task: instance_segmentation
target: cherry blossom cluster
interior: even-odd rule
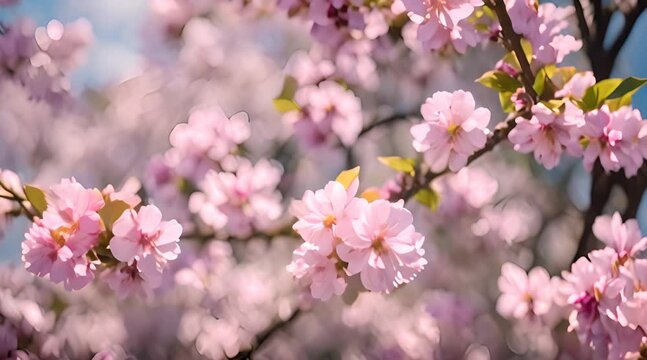
[[[150,163],[148,178],[148,183],[155,199],[159,200],[164,208],[183,208],[199,216],[203,223],[212,229],[231,236],[247,237],[257,230],[269,230],[282,214],[281,195],[276,189],[281,179],[282,170],[279,164],[262,158],[255,165],[242,155],[242,144],[250,137],[250,128],[247,114],[240,112],[230,117],[226,116],[220,107],[214,106],[191,111],[188,122],[176,125],[170,136],[171,148]]]
[[[0,38],[0,79],[9,78],[24,85],[29,91],[32,98],[47,101],[55,105],[62,104],[69,94],[71,89],[70,80],[67,75],[84,61],[86,48],[92,43],[93,37],[90,23],[84,19],[80,19],[65,25],[57,20],[53,20],[43,27],[37,27],[30,20],[20,19],[3,28],[3,32]]]
[[[381,198],[370,202],[363,198],[356,197],[359,181],[356,176],[350,180],[331,181],[323,188],[315,192],[307,190],[302,199],[292,202],[291,211],[297,218],[294,228],[305,242],[294,251],[294,258],[288,269],[295,277],[310,287],[310,294],[317,299],[326,300],[335,295],[341,295],[347,287],[347,277],[359,273],[362,284],[368,290],[378,292],[390,292],[400,285],[410,282],[427,264],[422,247],[425,238],[414,229],[412,215],[403,205],[403,201],[393,203]]]
[[[327,80],[315,85],[309,85],[299,88],[294,95],[294,101],[298,105],[298,109],[286,113],[283,120],[292,125],[299,140],[308,147],[312,147],[324,144],[335,144],[339,142],[345,146],[351,146],[356,140],[362,128],[363,122],[363,116],[359,98],[355,96],[351,90],[344,89],[342,85],[333,81]]]
[[[532,118],[517,117],[516,126],[510,133],[508,137],[516,150],[525,153],[533,153],[536,160],[549,169],[558,165],[561,155],[565,153],[577,157],[582,157],[584,166],[590,172],[595,162],[599,160],[605,171],[612,172],[623,170],[628,177],[636,174],[647,154],[647,127],[639,111],[628,106],[623,106],[613,110],[607,104],[587,112],[582,111],[575,102],[582,99],[587,89],[595,84],[595,79],[590,72],[574,74],[563,88],[555,92],[555,96],[560,97],[562,101],[560,106],[556,108],[541,102],[531,107]]]
[[[99,275],[121,298],[137,293],[146,294],[160,285],[163,272],[169,262],[176,259],[180,251],[178,243],[183,228],[174,220],[162,222],[162,215],[158,208],[152,205],[140,206],[142,200],[128,189],[117,191],[111,186],[103,190],[85,188],[73,179],[64,179],[58,184],[52,185],[45,194],[35,187],[25,187],[27,199],[37,213],[22,245],[23,261],[27,270],[41,277],[46,277],[54,283],[62,283],[66,290],[78,290],[85,287]],[[36,200],[42,194],[42,200]]]
[[[333,48],[338,46],[347,40],[364,38],[373,39],[385,34],[389,28],[388,21],[395,17],[386,3],[374,2],[370,3],[354,0],[316,0],[312,1],[290,0],[278,0],[278,7],[290,16],[301,14],[312,23],[310,31],[313,39]]]
[[[552,3],[539,3],[538,1],[514,0],[505,2],[515,31],[529,41],[532,46],[533,59],[542,64],[549,64],[560,63],[568,53],[577,51],[581,48],[582,42],[569,35],[560,34],[569,26],[567,18],[574,14],[574,8],[570,6],[559,7]]]
[[[417,39],[425,50],[438,50],[450,45],[460,53],[464,53],[468,47],[473,47],[487,39],[491,33],[495,33],[498,29],[497,25],[493,23],[482,22],[475,14],[475,9],[483,5],[482,0],[461,0],[441,2],[429,0],[401,0],[411,21],[416,25]],[[480,17],[487,16],[480,11]],[[479,32],[478,27],[485,31]]]
[[[612,216],[599,216],[593,226],[594,235],[606,245],[605,249],[595,250],[573,263],[570,271],[564,271],[561,278],[555,277],[551,278],[544,268],[536,267],[527,274],[520,266],[509,263],[503,265],[499,282],[500,296],[497,305],[498,312],[505,317],[552,328],[562,315],[568,317],[569,331],[575,331],[582,343],[591,346],[596,358],[621,359],[636,358],[647,342],[644,331],[647,314],[644,302],[647,262],[640,256],[647,248],[647,237],[642,237],[636,219],[629,219],[624,224],[618,212]]]

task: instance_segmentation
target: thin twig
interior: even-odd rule
[[[295,321],[302,312],[300,309],[296,309],[290,316],[290,317],[282,321],[276,323],[261,333],[255,338],[253,346],[250,349],[240,352],[229,359],[235,360],[246,359],[251,359],[253,354],[261,348],[263,344],[277,332],[285,328]]]
[[[381,120],[376,121],[363,128],[357,137],[361,137],[369,132],[374,129],[380,127],[392,124],[399,121],[408,119],[410,117],[417,116],[417,114],[411,113],[396,113]]]
[[[17,193],[9,186],[0,181],[0,187],[7,192],[13,197],[11,198],[6,196],[2,196],[3,198],[17,202],[21,208],[24,212],[26,216],[33,220],[36,216],[25,204],[28,200]]]

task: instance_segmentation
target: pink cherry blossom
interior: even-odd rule
[[[533,269],[527,274],[523,269],[516,265],[511,263],[504,263],[501,269],[501,275],[498,280],[498,285],[499,289],[502,293],[497,302],[497,310],[502,316],[519,319],[530,318],[547,314],[553,303],[552,289],[548,272],[543,267],[537,267]]]
[[[584,95],[587,89],[592,86],[596,83],[596,79],[591,71],[587,71],[583,72],[574,74],[570,80],[563,86],[561,90],[555,92],[555,97],[571,97],[577,99],[581,99]]]
[[[619,295],[624,283],[615,278],[611,271],[617,258],[615,251],[608,249],[594,251],[589,254],[590,260],[583,257],[577,260],[571,267],[571,272],[563,272],[562,276],[565,280],[559,288],[560,293],[564,296],[565,302],[573,308],[569,317],[569,331],[575,330],[582,343],[590,344],[594,347],[608,347],[608,339],[606,335],[610,323],[604,315],[609,311],[614,311],[619,301]]]
[[[347,90],[339,84],[333,81],[326,80],[316,85],[310,85],[298,89],[294,99],[301,109],[286,113],[283,118],[293,126],[300,141],[307,146],[317,146],[325,143],[332,144],[337,137],[346,147],[352,145],[355,141],[362,128],[363,122],[363,117],[359,98],[353,94],[352,90]]]
[[[414,230],[412,214],[403,207],[404,202],[391,203],[380,199],[370,203],[362,202],[358,217],[350,222],[343,223],[339,230],[339,234],[342,241],[337,247],[337,253],[342,260],[348,263],[347,271],[351,275],[359,273],[362,283],[368,290],[389,292],[401,284],[410,282],[423,269],[428,261],[422,256],[426,253],[422,248],[424,236]]]
[[[621,276],[627,281],[622,293],[624,299],[618,308],[618,322],[623,326],[631,326],[633,329],[639,326],[644,329],[647,325],[647,260],[643,259],[637,259],[627,264],[628,266],[620,268]]]
[[[167,158],[171,160],[171,165],[180,175],[193,179],[200,179],[212,165],[214,161],[219,161],[226,157],[249,137],[250,133],[249,121],[246,113],[240,112],[228,118],[219,106],[212,107],[197,109],[191,112],[187,123],[178,124],[170,134],[170,142],[173,148],[167,152]]]
[[[285,69],[286,74],[290,75],[297,81],[299,85],[311,85],[316,84],[332,75],[335,71],[335,66],[333,62],[322,58],[321,53],[314,50],[318,48],[315,48],[308,53],[301,51],[295,52],[290,58],[287,63]]]
[[[514,145],[514,150],[526,153],[533,152],[536,160],[548,169],[553,168],[558,165],[561,155],[565,149],[571,149],[572,153],[577,145],[577,139],[574,139],[571,132],[571,128],[566,122],[564,114],[558,114],[541,103],[532,106],[532,118],[529,120],[522,117],[517,117],[515,128],[509,133],[508,138]]]
[[[327,256],[322,254],[317,247],[310,243],[306,242],[294,251],[292,263],[287,266],[287,270],[294,275],[296,279],[300,280],[310,287],[310,291],[313,298],[324,301],[329,299],[334,295],[341,295],[344,291],[346,287],[345,274],[340,261],[333,256]]]
[[[478,211],[493,200],[498,190],[498,182],[486,172],[479,168],[466,167],[456,173],[438,178],[432,183],[432,187],[439,193],[442,200],[436,212],[442,217],[455,219]]]
[[[85,255],[97,243],[99,234],[103,229],[100,217],[97,212],[104,204],[101,193],[95,189],[86,189],[74,180],[63,179],[60,184],[52,186],[46,195],[48,208],[44,213],[43,218],[36,221],[25,236],[25,240],[22,245],[23,260],[28,271],[42,277],[48,275],[51,281],[55,283],[63,282],[67,290],[76,290],[85,286],[93,279],[95,267]]]
[[[162,215],[159,209],[152,205],[142,206],[138,211],[131,209],[127,210],[113,223],[112,230],[114,236],[110,241],[110,250],[116,259],[131,265],[136,263],[137,268],[141,273],[141,277],[145,280],[155,280],[168,261],[177,259],[180,249],[178,244],[182,229],[181,225],[175,220],[167,221],[162,221]]]
[[[466,165],[469,156],[485,145],[488,132],[487,126],[490,120],[490,111],[484,108],[475,108],[474,98],[471,93],[460,90],[452,93],[446,92],[437,92],[422,105],[421,112],[425,121],[412,127],[411,132],[414,139],[413,146],[416,151],[424,153],[425,162],[430,166],[432,171],[439,172],[443,170],[448,166],[450,170],[457,171]]]
[[[355,197],[360,182],[356,178],[347,190],[341,183],[332,180],[322,189],[315,191],[307,190],[304,194],[302,200],[293,201],[290,209],[292,214],[299,220],[294,224],[293,228],[307,243],[311,243],[323,255],[329,255],[333,250],[339,236],[336,231],[340,223],[347,221],[357,212],[360,200]]]
[[[473,12],[475,7],[483,5],[482,0],[454,0],[441,2],[432,0],[403,0],[404,5],[409,12],[408,14],[411,20],[418,25],[417,38],[421,42],[424,49],[438,50],[451,42],[459,53],[464,53],[468,45],[472,47],[476,45],[479,39],[473,26],[466,20]]]
[[[41,277],[48,275],[50,280],[55,283],[63,283],[67,290],[77,290],[83,288],[94,279],[95,266],[85,255],[96,242],[100,228],[98,223],[85,218],[79,222],[77,230],[69,234],[64,226],[54,230],[45,226],[42,221],[37,220],[26,234],[22,247],[23,261],[27,270]]]
[[[276,164],[264,159],[260,160],[256,165],[252,165],[250,161],[242,158],[235,173],[211,170],[206,175],[199,185],[201,192],[192,193],[189,203],[190,210],[199,215],[203,222],[217,230],[223,229],[230,234],[241,237],[249,236],[254,229],[269,229],[282,213],[281,196],[276,187],[281,179],[282,169]]]
[[[591,170],[597,158],[606,171],[618,171],[623,168],[627,176],[632,176],[636,174],[643,161],[643,154],[647,154],[647,144],[644,140],[643,130],[644,126],[640,113],[627,107],[622,108],[614,112],[610,112],[608,105],[604,105],[599,109],[594,110],[585,114],[585,123],[578,130],[583,148],[583,164],[587,170]]]
[[[647,249],[647,237],[642,237],[638,223],[635,219],[630,219],[623,223],[620,213],[616,212],[611,216],[606,215],[597,217],[593,225],[593,231],[596,237],[617,252],[619,258],[633,257],[640,252]]]
[[[105,187],[102,191],[103,196],[108,197],[111,201],[120,200],[125,202],[131,207],[135,207],[141,203],[141,198],[136,194],[141,188],[141,183],[136,178],[132,177],[127,179],[120,190],[116,191],[113,185],[110,184]]]
[[[116,293],[119,298],[123,299],[138,294],[146,296],[150,296],[153,290],[161,285],[162,274],[156,266],[155,262],[151,261],[154,257],[148,257],[141,261],[135,261],[131,264],[122,263],[112,268],[105,270],[102,274],[101,279],[107,283],[112,290]]]
[[[583,43],[570,35],[564,35],[560,34],[568,25],[567,18],[574,13],[574,8],[570,6],[564,7],[558,7],[551,3],[547,3],[537,4],[537,0],[511,0],[506,2],[509,14],[515,31],[529,40],[533,48],[533,58],[544,64],[550,64],[559,63],[571,52],[579,50]]]

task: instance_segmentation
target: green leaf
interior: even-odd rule
[[[112,226],[117,219],[127,210],[131,207],[125,202],[121,200],[115,200],[113,201],[108,201],[98,212],[98,213],[104,224],[107,230],[112,230]]]
[[[499,98],[501,106],[503,111],[507,113],[511,113],[515,111],[514,103],[512,102],[511,98],[513,94],[514,93],[508,92],[503,92],[499,93]]]
[[[647,78],[629,77],[625,79],[608,95],[607,99],[613,99],[620,98],[628,94],[636,91],[646,83],[647,83]]]
[[[521,82],[504,72],[500,71],[489,71],[485,73],[478,79],[476,81],[487,87],[495,90],[499,92],[513,92],[522,86]]]
[[[295,93],[298,88],[298,81],[293,77],[289,75],[285,77],[283,85],[281,92],[277,98],[289,99],[293,99]]]
[[[300,110],[300,108],[298,104],[292,100],[291,99],[277,98],[273,100],[273,104],[276,110],[281,113],[285,113],[296,110]]]
[[[424,188],[420,190],[415,194],[415,199],[420,203],[428,207],[433,211],[437,210],[440,203],[440,195],[435,191],[429,188]]]
[[[412,176],[415,175],[415,167],[416,163],[415,159],[407,158],[403,158],[395,156],[391,156],[387,157],[378,157],[378,160],[385,165],[397,171],[406,173]]]
[[[38,216],[41,217],[43,213],[47,208],[47,204],[45,195],[43,191],[39,188],[31,185],[24,185],[24,192],[27,199],[31,204],[34,210],[36,210]]]
[[[280,94],[273,100],[273,104],[275,108],[278,112],[283,113],[289,112],[295,110],[301,110],[297,103],[293,99],[294,95],[298,87],[298,82],[294,77],[290,76],[286,76],[284,80],[283,86]]]
[[[358,178],[360,172],[360,168],[359,166],[355,167],[355,168],[343,171],[337,176],[336,181],[340,183],[347,189],[350,187],[354,180]]]
[[[605,102],[609,107],[611,111],[615,111],[622,107],[631,105],[633,96],[646,82],[647,84],[647,79],[636,78],[634,77],[630,77],[623,80],[620,84],[607,98]]]
[[[584,111],[590,111],[599,108],[621,83],[623,79],[616,78],[611,79],[607,79],[603,80],[588,88],[585,93],[581,101],[577,102],[579,107]]]
[[[562,67],[556,68],[550,76],[552,82],[556,87],[561,88],[578,72],[576,67],[569,66],[567,67]]]
[[[533,88],[538,95],[542,95],[546,86],[546,82],[550,79],[555,70],[555,65],[548,65],[538,71],[533,84]]]
[[[551,100],[545,101],[541,101],[541,103],[545,105],[545,106],[553,111],[558,113],[560,112],[560,108],[563,106],[565,101],[562,99],[553,99]]]

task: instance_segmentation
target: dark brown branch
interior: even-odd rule
[[[590,251],[590,247],[592,231],[592,227],[596,217],[601,215],[607,202],[608,202],[615,179],[616,174],[606,174],[599,161],[596,161],[592,174],[592,183],[590,193],[590,205],[584,215],[584,225],[582,233],[579,240],[577,249],[572,261],[573,263],[580,257],[585,255]]]
[[[521,79],[525,89],[526,93],[530,95],[535,102],[537,99],[537,95],[533,87],[534,81],[534,75],[531,68],[525,53],[521,44],[521,36],[515,32],[511,20],[507,11],[506,5],[504,0],[488,0],[484,3],[494,10],[497,15],[501,28],[503,40],[508,42],[508,44],[514,53],[521,68]]]
[[[240,352],[231,358],[230,359],[234,360],[247,359],[251,359],[253,354],[260,349],[265,342],[277,332],[284,329],[297,319],[302,312],[300,309],[296,309],[286,320],[280,321],[276,323],[267,329],[263,332],[257,335],[251,348],[247,350]]]
[[[636,6],[628,13],[624,14],[624,19],[625,21],[621,32],[615,40],[608,52],[609,60],[613,66],[617,57],[630,35],[637,21],[643,12],[647,7],[647,0],[638,0]]]
[[[385,126],[404,120],[408,119],[410,117],[417,116],[417,114],[411,113],[396,113],[392,115],[381,120],[376,121],[363,128],[357,137],[361,137],[369,132],[374,129],[380,127]]]
[[[578,27],[580,31],[581,36],[587,50],[590,45],[589,40],[590,42],[590,33],[589,26],[586,20],[586,18],[582,4],[581,0],[573,0],[574,5],[578,22]]]

